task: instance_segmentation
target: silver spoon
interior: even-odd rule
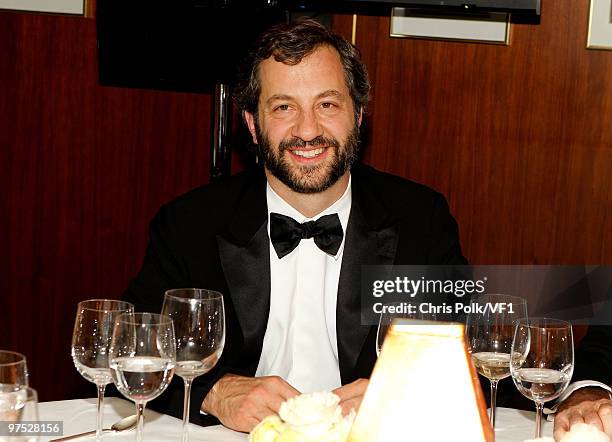
[[[109,428],[102,429],[102,434],[109,433],[115,433],[130,430],[136,427],[137,421],[137,415],[131,415],[120,420],[116,422]],[[49,442],[61,442],[75,439],[83,437],[95,435],[97,431],[93,430],[94,431],[85,432],[77,434],[56,439],[53,439]]]

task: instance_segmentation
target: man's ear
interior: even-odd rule
[[[253,114],[247,111],[244,111],[243,116],[248,128],[250,133],[251,133],[253,142],[254,144],[258,144],[257,136],[256,135],[255,122],[255,118]]]
[[[363,116],[363,107],[360,107],[358,119],[357,123],[358,127],[360,127],[362,122]]]

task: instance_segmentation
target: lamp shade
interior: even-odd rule
[[[455,440],[463,440],[473,442],[494,441],[494,433],[489,423],[484,399],[476,372],[471,362],[464,338],[464,328],[463,324],[405,320],[400,322],[395,321],[389,330],[373,372],[364,398],[348,439],[349,442],[418,441],[443,442]]]

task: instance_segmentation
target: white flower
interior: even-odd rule
[[[253,429],[249,435],[249,442],[274,442],[279,435],[288,428],[281,420],[278,416],[268,416],[263,420]]]
[[[282,404],[279,411],[279,415],[284,422],[291,428],[313,440],[317,440],[329,431],[333,426],[342,420],[342,411],[339,405],[340,400],[338,396],[329,392],[314,392],[316,393],[304,394],[289,399]]]
[[[348,437],[355,415],[354,411],[343,418],[338,396],[328,392],[317,392],[319,393],[303,394],[287,400],[280,405],[279,416],[269,416],[257,425],[249,435],[249,442],[345,442]]]
[[[341,416],[341,411],[338,406],[341,399],[336,395],[329,392],[314,392],[316,393],[304,394],[289,399],[281,404],[279,415],[283,421],[290,425],[304,425],[326,421],[330,421],[337,422]]]
[[[561,438],[560,442],[611,442],[610,438],[604,433],[595,427],[595,426],[584,423],[577,423],[572,426],[569,432],[568,432]],[[527,442],[554,442],[554,438],[549,437],[535,439],[524,441]]]
[[[351,410],[349,414],[342,419],[335,425],[325,434],[317,442],[343,442],[347,440],[350,431],[354,420],[356,415],[355,411]]]
[[[572,426],[569,432],[562,437],[560,442],[610,442],[610,438],[596,427],[585,423],[577,423]]]

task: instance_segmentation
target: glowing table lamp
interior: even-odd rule
[[[477,375],[471,363],[464,339],[464,326],[460,324],[420,321],[404,321],[392,323],[371,377],[369,385],[347,442],[397,442],[401,441],[438,442],[468,441],[473,442],[494,441],[494,434],[487,417],[485,403]]]

